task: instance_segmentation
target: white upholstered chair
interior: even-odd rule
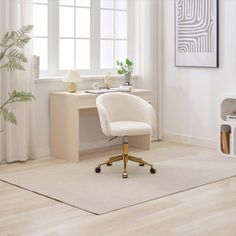
[[[153,165],[139,158],[128,155],[128,136],[139,135],[151,134],[152,130],[155,125],[156,118],[155,113],[152,106],[145,100],[137,96],[136,96],[127,93],[115,92],[112,93],[108,93],[98,96],[96,103],[100,120],[102,130],[105,135],[110,136],[123,136],[123,154],[118,156],[112,157],[108,160],[98,165],[95,169],[95,173],[101,173],[101,165],[106,165],[110,166],[114,162],[118,161],[123,160],[124,164],[124,169],[122,175],[123,179],[128,177],[127,168],[127,164],[128,160],[136,162],[141,166],[145,165],[150,166],[150,171],[153,175],[156,171]]]

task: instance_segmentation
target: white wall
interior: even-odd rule
[[[162,0],[163,8],[162,12],[163,16],[162,22],[163,34],[159,36],[163,45],[162,50],[163,62],[162,74],[163,112],[163,135],[165,139],[180,141],[188,141],[197,144],[212,146],[216,145],[218,137],[218,124],[219,116],[220,96],[226,93],[236,92],[236,0],[219,0],[220,7],[219,24],[219,47],[220,67],[208,69],[204,68],[183,68],[174,66],[174,0]],[[35,84],[35,92],[37,99],[35,124],[36,128],[35,139],[35,152],[37,156],[49,155],[49,114],[48,110],[49,94],[52,91],[58,91],[65,90],[66,86],[61,82],[41,82]],[[82,122],[84,122],[81,139],[82,145],[85,148],[94,144],[104,145],[104,137],[99,130],[99,122],[97,117],[84,117]],[[85,89],[90,88],[92,81],[80,83],[81,88]]]
[[[220,101],[221,95],[232,92],[236,93],[236,0],[219,0],[219,59],[220,68],[194,68],[174,67],[174,60],[174,0],[163,0],[163,34],[162,36],[163,48],[163,128],[164,138],[170,140],[187,141],[209,146],[215,146],[218,140],[218,128]]]
[[[35,157],[41,157],[50,155],[49,132],[49,96],[50,92],[57,91],[66,91],[66,84],[57,79],[57,80],[50,79],[52,80],[39,80],[35,81],[35,95],[37,99],[35,103],[34,142],[34,147],[33,153]],[[80,149],[83,150],[100,147],[106,146],[113,145],[121,140],[115,140],[111,142],[108,142],[108,138],[103,135],[101,130],[100,125],[99,119],[97,115],[89,115],[85,116],[83,114],[80,118]],[[98,82],[102,87],[103,80],[99,79],[95,80],[96,79],[86,78],[84,82],[78,84],[79,89],[83,90],[90,89],[93,82]],[[122,78],[117,79],[113,78],[113,86],[117,87],[123,82]],[[133,84],[137,86],[137,79],[136,77],[132,79]]]

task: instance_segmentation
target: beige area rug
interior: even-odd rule
[[[157,168],[157,174],[150,174],[148,167],[140,167],[134,163],[128,163],[128,167],[129,179],[121,179],[122,167],[122,163],[116,163],[110,167],[104,166],[100,174],[94,173],[94,168],[98,162],[109,156],[113,152],[109,151],[103,153],[97,153],[85,156],[85,159],[78,163],[71,163],[59,160],[30,161],[26,163],[5,165],[0,167],[0,179],[13,184],[74,206],[95,214],[101,214],[116,210],[162,197],[201,186],[216,181],[236,175],[236,159],[226,158],[218,155],[213,151],[206,149],[174,144],[168,144],[164,143],[153,145],[152,151],[133,151],[131,154],[145,157],[145,159],[155,164]]]

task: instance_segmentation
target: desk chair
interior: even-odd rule
[[[111,93],[103,94],[97,97],[96,102],[102,130],[106,136],[123,136],[123,154],[118,156],[112,157],[108,160],[98,165],[95,169],[96,174],[101,172],[101,166],[104,165],[111,166],[113,162],[123,160],[124,164],[124,169],[122,175],[123,179],[128,177],[127,168],[127,164],[128,160],[136,162],[141,166],[146,165],[150,167],[150,171],[153,175],[156,171],[153,167],[153,165],[139,158],[128,155],[128,136],[139,135],[151,134],[156,120],[155,113],[152,106],[145,100],[139,97],[126,93],[116,92]]]

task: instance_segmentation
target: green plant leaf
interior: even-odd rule
[[[117,65],[120,67],[117,71],[118,74],[125,74],[132,73],[133,69],[133,62],[127,58],[126,57],[125,62],[122,62],[117,60]]]
[[[23,71],[25,70],[22,64],[16,61],[8,61],[7,63],[1,66],[0,65],[0,69],[6,69],[8,71],[14,71],[19,70]]]
[[[2,52],[0,52],[0,62],[4,56],[4,53]]]
[[[28,35],[33,29],[33,25],[27,25],[22,27],[16,31],[10,31],[5,34],[4,35],[0,44],[1,49],[0,54],[0,69],[5,69],[8,71],[24,70],[23,63],[27,63],[27,59],[21,49],[29,42],[30,38]],[[17,123],[16,117],[14,113],[8,110],[7,105],[18,102],[24,102],[31,101],[35,98],[33,94],[28,92],[20,91],[14,91],[9,94],[9,98],[2,104],[0,104],[0,114],[2,114],[4,119],[5,120],[14,124],[18,124]]]
[[[33,99],[36,100],[33,94],[29,92],[19,91],[14,90],[12,93],[9,93],[9,96],[12,102],[10,103],[21,102],[32,101]]]
[[[31,33],[32,29],[33,29],[33,25],[24,25],[26,26],[22,26],[19,30],[16,31],[18,34],[23,36],[24,35]]]
[[[31,38],[27,35],[32,31],[34,25],[27,25],[22,27],[19,30],[15,31],[10,31],[6,33],[3,37],[2,42],[0,46],[3,47],[3,51],[0,54],[0,61],[3,61],[2,65],[0,65],[0,69],[6,69],[7,71],[24,70],[23,63],[26,63],[27,61],[26,57],[24,56],[23,52],[19,51],[17,48],[21,49],[24,48]]]
[[[6,46],[8,42],[9,38],[9,36],[10,32],[6,32],[8,33],[5,33],[3,37],[1,42],[1,46]]]
[[[127,58],[126,59],[125,63],[129,66],[132,66],[133,64],[133,62]]]
[[[8,110],[9,109],[5,107],[1,109],[0,112],[1,113],[3,114],[3,117],[5,121],[12,123],[16,125],[17,125],[16,115],[12,112]]]
[[[124,74],[123,70],[120,69],[116,72],[119,74]]]
[[[6,47],[13,38],[14,34],[14,31],[10,31],[6,33],[5,33],[3,37],[1,42],[1,46]]]
[[[9,61],[13,61],[21,63],[22,61],[22,63],[26,63],[27,61],[27,59],[24,54],[20,51],[16,49],[14,49],[7,55],[5,56],[7,56]]]

